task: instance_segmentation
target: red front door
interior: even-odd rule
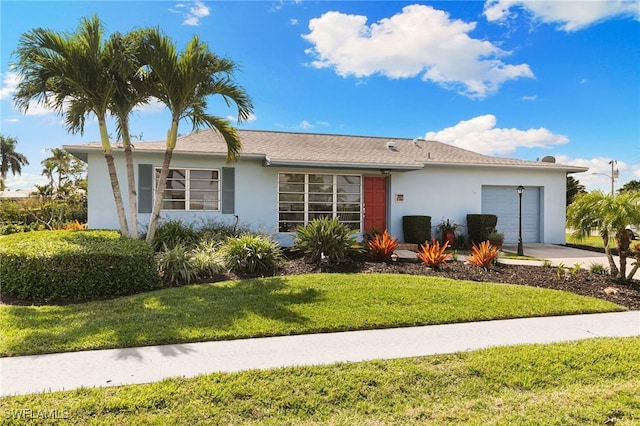
[[[365,176],[364,179],[364,233],[374,229],[381,232],[387,229],[386,218],[387,210],[386,206],[387,200],[387,177],[369,177]]]

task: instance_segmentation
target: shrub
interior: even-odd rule
[[[488,214],[467,214],[467,227],[470,243],[472,244],[488,240],[489,239],[489,235],[496,227],[498,219],[496,215]]]
[[[357,242],[352,230],[339,222],[337,218],[330,219],[326,218],[315,219],[306,226],[299,226],[295,229],[297,234],[294,238],[294,244],[293,249],[304,254],[305,258],[309,261],[318,263],[323,259],[333,263],[341,262],[356,251],[355,246]]]
[[[35,303],[56,302],[75,302],[110,297],[128,295],[159,288],[161,284],[156,268],[152,248],[143,241],[122,237],[117,231],[40,231],[10,235],[1,237],[0,252],[0,277],[2,277],[2,295],[8,297]]]
[[[603,265],[599,263],[591,263],[589,268],[590,272],[599,275],[607,275],[609,274],[609,270]]]
[[[386,229],[382,234],[376,234],[373,238],[368,240],[368,248],[369,252],[373,258],[377,261],[389,261],[394,251],[398,246],[396,238],[390,236]]]
[[[421,247],[418,253],[418,258],[424,263],[428,266],[434,268],[438,268],[446,263],[447,260],[451,258],[451,253],[445,253],[445,251],[448,246],[448,240],[441,246],[439,241],[434,238],[431,245],[427,242]]]
[[[196,272],[197,276],[199,279],[212,277],[222,272],[224,268],[224,259],[220,253],[218,244],[213,241],[207,240],[202,240],[195,248],[191,250],[190,262]]]
[[[495,262],[499,255],[499,251],[494,247],[493,247],[489,241],[484,241],[478,245],[474,244],[472,247],[472,254],[467,257],[467,261],[472,265],[481,267],[486,269]]]
[[[403,225],[404,243],[422,244],[426,241],[431,241],[431,216],[403,216]]]
[[[180,244],[184,245],[188,247],[195,245],[198,240],[198,235],[192,225],[186,225],[179,219],[175,220],[169,220],[160,224],[157,229],[152,244],[154,251],[158,252],[158,251],[166,249],[171,249]]]
[[[191,260],[191,254],[187,247],[182,243],[178,243],[170,248],[166,246],[155,255],[158,271],[163,281],[169,285],[181,285],[188,284],[197,278],[197,271]]]
[[[256,274],[271,273],[275,271],[283,260],[283,256],[282,251],[278,243],[266,236],[247,234],[240,235],[242,236],[228,238],[222,246],[220,250],[227,268],[236,273]]]
[[[196,236],[197,240],[203,240],[212,241],[218,243],[223,243],[227,238],[236,236],[242,234],[249,233],[245,230],[237,230],[235,226],[217,222],[215,221],[207,221],[202,225],[197,227]]]

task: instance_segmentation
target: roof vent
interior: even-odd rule
[[[550,163],[556,163],[556,161],[555,157],[549,155],[542,158],[541,162]]]
[[[391,150],[396,150],[396,143],[392,141],[388,141],[390,142],[387,142],[386,147]]]

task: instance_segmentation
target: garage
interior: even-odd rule
[[[498,218],[497,227],[498,231],[503,232],[505,236],[505,243],[509,244],[518,243],[519,207],[519,197],[516,186],[482,186],[482,202],[481,209],[483,214],[495,214]],[[540,232],[540,187],[526,187],[522,197],[522,237],[524,243],[536,243],[541,241]]]

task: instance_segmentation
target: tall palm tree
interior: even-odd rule
[[[14,65],[21,78],[14,96],[15,105],[22,111],[28,110],[30,103],[34,101],[52,108],[64,116],[65,128],[70,132],[83,134],[86,117],[92,113],[97,117],[102,147],[107,165],[121,231],[123,235],[129,235],[129,231],[106,123],[109,103],[116,89],[117,82],[112,77],[112,70],[119,66],[119,56],[110,54],[110,49],[106,48],[103,38],[104,29],[96,15],[92,19],[83,19],[76,32],[69,34],[57,32],[49,29],[37,28],[22,35],[15,53],[17,61]]]
[[[631,255],[629,235],[626,230],[627,225],[640,225],[640,192],[628,192],[615,196],[598,191],[578,195],[567,211],[567,225],[575,229],[574,234],[577,238],[583,238],[597,231],[602,237],[612,276],[616,277],[622,282],[631,280],[638,268],[638,260],[629,275],[626,275],[626,268],[627,258]],[[610,237],[615,237],[620,259],[620,268],[616,267],[610,245]]]
[[[136,193],[131,137],[129,123],[129,116],[135,107],[148,102],[149,97],[145,91],[141,70],[140,52],[142,32],[136,31],[123,35],[116,33],[112,34],[108,44],[111,54],[120,57],[119,66],[112,69],[112,78],[118,83],[109,104],[109,110],[116,117],[117,131],[117,137],[123,142],[128,188],[129,214],[129,223],[131,227],[131,237],[138,238],[137,198]]]
[[[22,154],[15,151],[17,143],[17,139],[0,135],[0,191],[6,190],[5,181],[8,172],[11,172],[14,177],[16,173],[21,176],[22,166],[29,164],[27,157]]]
[[[147,94],[158,99],[165,104],[171,114],[171,124],[167,137],[165,153],[160,175],[157,184],[152,212],[147,234],[147,242],[153,241],[159,218],[163,195],[173,151],[176,145],[179,124],[182,119],[191,120],[193,130],[205,126],[214,130],[221,134],[227,145],[227,162],[233,161],[238,158],[241,147],[241,142],[236,130],[226,119],[207,114],[207,97],[211,95],[220,95],[229,107],[233,103],[237,106],[238,122],[246,120],[252,111],[253,107],[251,100],[242,88],[234,83],[233,75],[237,68],[235,62],[216,56],[196,35],[189,41],[182,52],[178,53],[172,40],[157,29],[148,29],[144,35],[142,57],[147,72],[146,79]]]

